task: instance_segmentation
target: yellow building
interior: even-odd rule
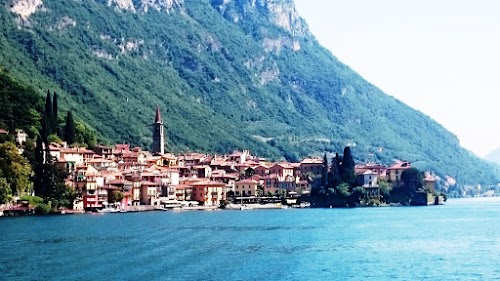
[[[226,200],[226,184],[218,182],[206,181],[208,182],[200,182],[192,184],[193,189],[192,190],[192,196],[195,201],[197,201],[206,206],[219,206],[222,200]]]
[[[406,170],[411,168],[411,164],[408,162],[398,162],[387,169],[388,182],[392,183],[393,188],[394,187],[398,187],[402,186],[403,182],[401,180],[401,174]]]
[[[249,196],[257,196],[258,194],[258,190],[259,182],[255,180],[249,179],[244,179],[246,180],[242,180],[235,182],[235,189],[234,191],[236,196],[244,196],[242,197]]]

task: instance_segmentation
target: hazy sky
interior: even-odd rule
[[[434,119],[458,136],[463,146],[481,157],[500,146],[500,126],[499,122],[500,89],[500,1],[496,0],[324,0],[295,0],[299,13],[307,21],[312,32],[321,43],[343,62],[351,67],[366,79],[386,92]]]

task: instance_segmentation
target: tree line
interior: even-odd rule
[[[329,162],[326,153],[324,154],[321,178],[321,184],[318,189],[313,189],[313,195],[318,198],[321,198],[324,204],[332,206],[355,206],[361,203],[366,197],[366,192],[358,178],[355,171],[355,164],[350,146],[344,148],[343,155],[336,154]],[[424,185],[424,173],[416,168],[409,168],[402,172],[400,177],[402,184],[393,185],[385,179],[378,179],[378,183],[380,198],[380,203],[399,203],[405,205],[409,205],[420,199],[421,194],[433,193],[436,196],[445,195]]]
[[[50,153],[50,143],[65,141],[69,144],[82,145],[76,142],[80,141],[88,146],[95,143],[95,134],[84,125],[75,121],[71,110],[67,111],[65,120],[59,118],[59,108],[58,95],[48,90],[43,105],[43,98],[36,93],[34,89],[15,80],[5,71],[0,68],[0,94],[2,98],[0,102],[0,128],[10,133],[0,135],[0,204],[10,202],[15,195],[35,206],[38,212],[44,213],[55,210],[61,207],[71,207],[76,194],[74,190],[66,186],[64,181],[68,175],[64,168],[56,165],[57,161]],[[25,130],[29,135],[25,143],[16,143],[15,136],[17,129]]]

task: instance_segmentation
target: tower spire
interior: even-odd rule
[[[155,119],[153,124],[152,125],[153,136],[152,143],[152,153],[155,154],[163,155],[164,153],[165,142],[164,137],[164,130],[163,119],[162,121],[160,110],[158,105],[157,104]]]
[[[156,114],[154,123],[163,123],[163,119],[162,121],[161,116],[160,110],[158,105],[157,104],[156,110]]]

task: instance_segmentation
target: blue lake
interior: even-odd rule
[[[500,198],[449,200],[445,206],[336,209],[301,209],[233,211],[196,211],[135,213],[4,218],[0,218],[0,280],[365,280],[500,280]]]

